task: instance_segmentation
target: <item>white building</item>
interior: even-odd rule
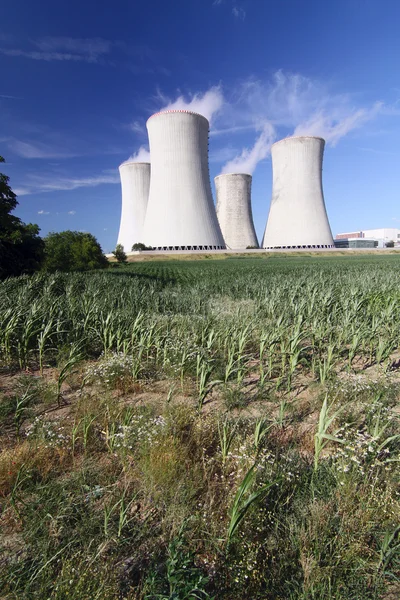
[[[342,233],[337,234],[334,239],[338,240],[348,238],[361,238],[370,239],[374,240],[378,242],[378,247],[382,248],[386,246],[386,244],[390,242],[394,242],[394,246],[396,247],[400,246],[400,229],[394,228],[379,228],[375,229],[371,229],[361,230],[356,232]]]
[[[248,247],[254,247],[258,248],[258,242],[253,221],[251,203],[251,192],[252,176],[248,174],[229,173],[231,174],[222,174],[214,178],[216,189],[216,210],[218,219],[227,248],[232,249],[244,249]]]
[[[146,212],[149,194],[150,180],[150,163],[138,163],[128,161],[121,164],[119,168],[122,192],[122,207],[120,225],[117,244],[122,244],[126,252],[130,252],[133,244],[143,241],[143,228]]]
[[[385,247],[386,244],[393,241],[395,246],[400,246],[400,230],[396,228],[381,228],[379,229],[375,229],[363,230],[363,237],[373,239],[378,241],[378,247]]]
[[[205,117],[196,113],[182,110],[172,110],[154,114],[147,122],[151,159],[151,177],[149,197],[143,233],[143,240],[145,244],[161,250],[210,249],[223,249],[225,245],[217,218],[211,190],[208,160],[208,141],[209,123]]]
[[[272,197],[262,248],[322,248],[333,247],[334,244],[325,206],[322,184],[322,164],[325,141],[318,137],[290,137],[279,141],[272,145],[271,150],[273,173],[273,182]]]

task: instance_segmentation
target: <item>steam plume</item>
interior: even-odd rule
[[[126,162],[150,162],[150,152],[143,146],[141,146],[138,151],[131,156]]]
[[[211,122],[213,118],[221,109],[224,103],[223,93],[219,87],[214,86],[203,94],[198,93],[192,96],[188,102],[181,94],[174,102],[169,101],[161,110],[186,110],[196,112],[206,117]],[[166,100],[163,96],[164,101]]]
[[[362,108],[349,113],[341,118],[337,118],[322,111],[316,113],[310,117],[310,119],[300,124],[295,128],[294,135],[310,135],[323,137],[331,146],[335,146],[339,140],[353,130],[362,126],[368,121],[372,119],[379,113],[383,106],[382,102],[378,102],[368,109]]]
[[[265,123],[262,131],[251,149],[245,148],[240,155],[226,163],[222,169],[222,173],[242,173],[253,174],[256,167],[259,162],[267,157],[270,151],[270,148],[275,138],[275,131],[273,126],[269,123]]]

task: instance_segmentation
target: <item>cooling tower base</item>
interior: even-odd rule
[[[164,251],[171,251],[178,250],[176,251],[189,250],[221,250],[225,249],[225,246],[198,245],[194,245],[192,246],[161,246],[153,247],[153,250]]]
[[[314,249],[329,248],[333,248],[336,246],[332,245],[295,245],[285,246],[281,245],[283,246],[274,246],[262,247],[265,249]]]

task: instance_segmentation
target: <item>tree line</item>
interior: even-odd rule
[[[39,270],[44,270],[49,272],[60,271],[83,271],[108,267],[109,263],[95,237],[91,233],[72,231],[65,231],[58,233],[49,233],[44,239],[39,236],[40,229],[38,225],[30,223],[26,224],[19,218],[12,213],[18,205],[17,197],[9,184],[9,177],[0,172],[0,279],[23,274],[31,274]],[[5,163],[4,158],[0,156],[0,163]]]

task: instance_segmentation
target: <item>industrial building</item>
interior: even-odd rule
[[[222,174],[214,178],[216,189],[216,210],[223,237],[227,248],[232,249],[244,249],[248,247],[258,248],[259,247],[253,221],[251,202],[251,192],[252,176],[248,174],[230,173],[228,174]]]
[[[262,246],[264,248],[329,248],[334,246],[332,235],[325,207],[322,184],[322,166],[325,141],[318,137],[300,137],[286,138],[275,143],[271,148],[273,175],[272,199]]]
[[[334,242],[335,248],[344,248],[357,249],[368,248],[373,249],[371,248],[376,248],[378,244],[375,240],[371,239],[367,239],[356,237],[350,237],[348,238],[342,238],[338,239],[336,238]]]
[[[150,183],[150,163],[136,162],[127,161],[121,164],[119,168],[122,192],[122,205],[120,225],[117,244],[121,244],[125,251],[130,251],[134,243],[141,242],[148,200]]]
[[[149,197],[143,231],[142,241],[147,245],[160,250],[204,250],[226,248],[217,217],[211,190],[208,160],[208,145],[209,123],[205,117],[193,112],[182,110],[171,110],[157,113],[147,120],[151,160],[151,176]]]
[[[373,240],[377,242],[376,246],[380,248],[386,247],[387,244],[391,244],[393,241],[394,247],[400,247],[400,229],[394,228],[379,228],[375,229],[361,230],[357,232],[345,233],[340,233],[335,236],[335,240],[351,239],[365,239],[365,238]]]

